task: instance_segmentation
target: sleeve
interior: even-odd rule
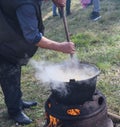
[[[36,44],[37,43],[41,40],[42,36],[42,33],[39,32],[38,24],[38,20],[36,15],[36,11],[34,6],[30,4],[27,4],[20,6],[17,10],[16,12],[18,20],[24,36],[26,40],[30,43]]]

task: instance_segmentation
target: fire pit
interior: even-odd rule
[[[54,75],[54,79],[51,80],[51,94],[47,100],[45,104],[46,122],[47,123],[43,126],[46,127],[113,127],[113,123],[111,119],[109,119],[107,115],[107,111],[106,100],[104,96],[100,91],[96,90],[96,86],[97,78],[100,72],[98,68],[92,64],[86,63],[82,63],[80,62],[77,67],[76,69],[76,66],[71,66],[71,68],[67,69],[67,66],[62,65],[56,70],[56,74],[60,74],[63,76],[55,78],[56,77],[55,73],[53,74],[52,75],[53,71],[50,71],[50,76],[53,77],[53,75]],[[69,75],[69,72],[75,74],[75,75],[70,77],[65,78],[67,77],[64,76]],[[76,71],[81,73],[78,73],[77,78],[75,77],[76,73]],[[68,91],[67,92],[67,93],[64,92]]]
[[[56,100],[52,95],[49,97],[45,104],[46,119],[46,123],[44,127],[113,127],[113,124],[111,120],[107,116],[107,112],[106,101],[104,95],[101,94],[100,91],[96,91],[92,97],[92,100],[90,101],[85,102],[83,105],[65,105],[58,102]]]

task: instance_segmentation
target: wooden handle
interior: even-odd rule
[[[112,122],[119,123],[120,121],[120,116],[112,113],[110,112],[107,113],[109,117],[114,121]]]
[[[70,38],[69,35],[67,22],[64,10],[64,7],[61,7],[61,9],[63,16],[63,20],[65,31],[67,41],[70,42]],[[71,59],[73,57],[72,53],[71,55],[70,53]]]

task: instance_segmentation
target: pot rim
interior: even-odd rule
[[[101,72],[95,64],[87,62],[82,61],[82,63],[80,60],[80,64],[83,64],[90,65],[90,66],[95,68],[96,70],[96,74],[92,76],[89,78],[83,79],[81,80],[69,79],[69,81],[64,81],[66,82],[63,81],[53,80],[52,79],[50,83],[56,82],[61,83],[65,82],[63,83],[69,83],[70,81],[81,82],[85,82],[85,81],[93,79],[98,76]]]

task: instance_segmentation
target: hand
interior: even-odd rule
[[[52,0],[54,4],[58,7],[64,7],[66,3],[66,0]]]
[[[68,53],[73,54],[75,53],[75,44],[72,42],[63,42],[61,43],[60,44],[60,51],[64,53]]]

